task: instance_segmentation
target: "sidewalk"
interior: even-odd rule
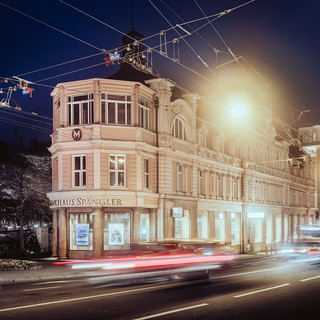
[[[78,278],[84,276],[84,272],[77,270],[73,270],[70,266],[60,265],[54,265],[53,262],[58,261],[57,258],[44,258],[46,259],[35,260],[42,264],[43,269],[33,270],[18,270],[0,271],[0,284],[17,283],[39,281],[47,281],[56,280],[73,279]],[[240,263],[251,262],[260,260],[265,259],[270,259],[275,258],[275,255],[261,254],[239,254],[237,259]]]

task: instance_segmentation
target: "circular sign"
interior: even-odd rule
[[[79,141],[81,139],[82,135],[82,133],[80,129],[78,127],[76,130],[75,128],[72,132],[72,136],[75,141]]]

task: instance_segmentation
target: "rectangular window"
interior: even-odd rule
[[[217,176],[217,196],[222,197],[223,197],[223,176],[219,174]]]
[[[221,243],[225,243],[225,214],[223,213],[217,213],[219,212],[215,213],[215,240],[216,240]]]
[[[145,188],[149,189],[149,159],[144,159],[144,176]]]
[[[126,158],[125,156],[115,155],[111,155],[110,158],[110,166],[109,164],[110,172],[110,186],[123,187],[126,185],[126,170],[125,172],[126,163],[125,165]]]
[[[103,222],[103,240],[104,244],[103,246],[104,250],[130,250],[130,212],[105,212]]]
[[[73,184],[72,182],[73,187],[81,187],[86,186],[86,157],[82,155],[83,156],[73,156]]]
[[[139,127],[149,130],[150,126],[150,110],[149,103],[146,101],[142,99],[139,99],[139,121]]]
[[[184,191],[184,182],[183,184],[184,180],[184,167],[182,165],[178,165],[178,169],[177,184],[177,191],[182,192]]]
[[[207,239],[208,237],[208,217],[206,213],[202,213],[204,214],[198,215],[197,220],[197,224],[198,238],[201,239]]]
[[[101,94],[101,122],[104,124],[114,124],[127,125],[131,125],[131,95],[103,94]]]
[[[199,172],[199,193],[203,195],[205,194],[205,190],[204,177],[204,172],[205,171],[201,170]]]
[[[240,213],[231,213],[231,244],[234,245],[238,245],[240,242]]]
[[[93,94],[91,93],[87,95],[79,95],[67,96],[66,98],[68,121],[68,126],[75,125],[92,124],[93,122]]]
[[[149,213],[141,213],[140,216],[140,231],[141,229],[140,236],[140,241],[142,242],[146,242],[150,241],[150,217]]]
[[[238,179],[234,177],[233,182],[233,197],[234,199],[238,199],[239,198],[238,191]]]

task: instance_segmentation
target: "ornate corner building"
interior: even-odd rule
[[[121,251],[129,250],[132,243],[161,241],[165,239],[191,239],[213,240],[233,246],[240,252],[269,250],[297,236],[297,226],[303,223],[313,223],[316,218],[316,202],[315,169],[313,161],[306,161],[301,165],[291,165],[289,159],[291,142],[280,138],[272,123],[270,110],[261,107],[263,121],[246,134],[230,138],[226,129],[213,124],[209,117],[203,116],[198,95],[180,92],[172,81],[160,78],[152,78],[143,82],[99,78],[58,84],[52,93],[53,101],[53,131],[50,151],[52,155],[52,190],[49,194],[53,216],[53,256],[85,259],[102,257]]]

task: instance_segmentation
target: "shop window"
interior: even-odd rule
[[[149,178],[150,180],[149,169],[149,159],[144,159],[144,178],[145,188],[149,189],[150,185],[149,185],[150,183]]]
[[[178,239],[189,239],[190,237],[190,229],[189,210],[185,210],[184,208],[183,213],[183,217],[178,217],[174,218],[174,226],[175,238]]]
[[[75,125],[92,124],[93,122],[93,94],[91,93],[89,94],[83,95],[79,95],[67,96],[66,99],[67,108],[68,116],[68,126]]]
[[[172,131],[172,135],[178,139],[187,140],[186,131],[185,127],[182,120],[179,118],[175,118],[174,123],[173,121]]]
[[[125,156],[115,155],[111,155],[110,158],[110,186],[123,187],[126,185],[126,166],[125,162],[126,158]]]
[[[72,167],[72,173],[73,171],[72,179],[73,179],[72,183],[73,187],[82,187],[86,186],[86,156],[82,155],[80,156],[73,156]]]
[[[223,213],[216,213],[215,216],[215,240],[219,241],[221,243],[225,243],[225,214]]]
[[[198,238],[201,239],[207,239],[208,237],[208,218],[207,213],[202,213],[204,214],[198,215],[197,220],[197,224]]]
[[[145,242],[149,242],[150,240],[150,217],[149,213],[141,213],[140,216],[140,241]]]
[[[255,242],[256,243],[261,243],[262,241],[262,219],[252,219],[253,221],[255,237],[254,236]]]
[[[101,122],[104,124],[112,124],[131,125],[131,96],[129,95],[104,94],[101,94]]]
[[[142,99],[139,99],[138,113],[139,119],[139,127],[149,130],[150,126],[150,107],[148,102]]]
[[[122,212],[124,213],[104,213],[103,231],[104,245],[104,250],[126,250],[130,249],[130,213]]]
[[[267,214],[266,219],[266,242],[267,244],[271,244],[272,242],[272,216],[271,214]]]
[[[281,240],[281,228],[282,230],[281,215],[279,214],[276,215],[276,220],[275,224],[276,224],[275,226],[276,230],[275,234],[276,238],[275,240],[276,242],[280,242]]]
[[[70,213],[70,250],[93,250],[93,221],[94,213]]]
[[[231,213],[231,243],[232,245],[236,245],[240,244],[240,213]]]
[[[284,215],[284,239],[282,240],[287,241],[288,241],[289,229],[289,220],[288,215]],[[309,223],[312,224],[312,223],[313,222]]]

